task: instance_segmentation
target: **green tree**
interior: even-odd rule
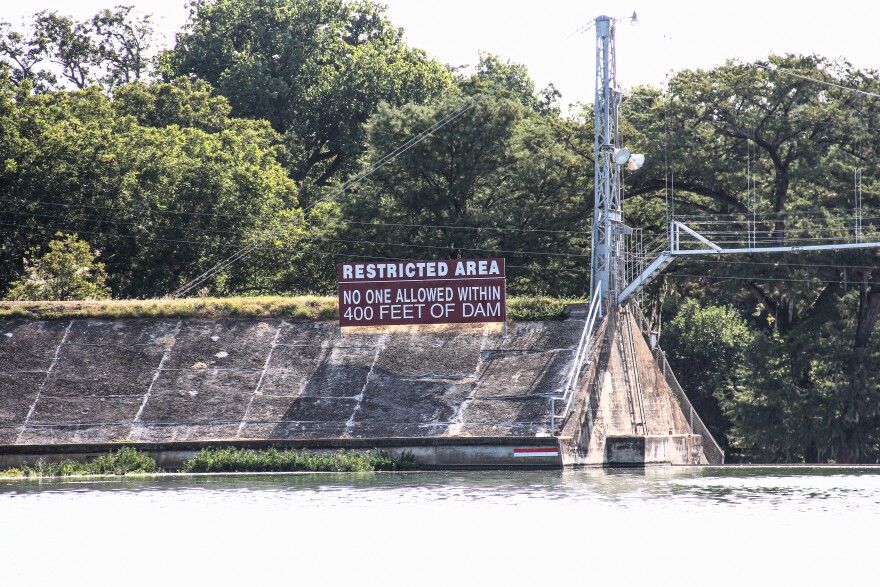
[[[648,154],[647,164],[627,182],[627,216],[662,232],[667,212],[662,205],[674,185],[674,212],[679,220],[730,246],[746,231],[747,212],[757,214],[756,234],[759,244],[778,244],[791,237],[823,240],[852,236],[852,221],[834,210],[852,208],[853,168],[863,169],[863,205],[868,208],[879,205],[876,175],[878,104],[837,86],[842,85],[877,93],[877,73],[854,70],[847,62],[832,62],[817,56],[785,55],[754,64],[732,63],[707,71],[682,71],[671,77],[667,94],[652,88],[638,88],[624,104],[624,118],[631,124],[626,139]],[[873,334],[880,311],[880,287],[876,286],[877,253],[867,252],[843,253],[802,253],[785,257],[745,256],[720,260],[708,258],[677,261],[669,276],[679,295],[702,297],[705,304],[735,305],[759,335],[739,365],[737,382],[721,404],[732,424],[732,443],[751,450],[758,459],[853,462],[877,459],[876,426],[875,338]],[[863,234],[877,235],[876,224],[868,220]]]
[[[513,99],[518,101],[524,106],[534,110],[538,109],[538,99],[536,95],[535,84],[524,65],[508,60],[504,60],[501,56],[487,52],[480,52],[478,63],[475,69],[475,77],[482,81],[496,86],[508,92]]]
[[[37,95],[17,93],[9,86],[0,98],[0,202],[0,223],[7,229],[0,232],[0,280],[5,287],[22,271],[21,260],[26,250],[44,244],[59,230],[78,233],[99,248],[108,273],[107,282],[117,297],[163,296],[214,264],[272,229],[280,229],[280,237],[265,246],[286,249],[282,261],[276,255],[274,272],[264,275],[262,283],[271,283],[277,273],[314,253],[310,243],[301,246],[301,219],[295,185],[279,161],[284,151],[280,136],[265,122],[222,117],[225,102],[209,98],[200,83],[187,83],[149,88],[134,83],[118,104],[95,87],[73,92],[60,91]],[[268,290],[253,287],[253,264],[236,264],[209,285],[215,294]],[[174,113],[179,124],[148,126],[139,123],[162,124],[156,109]],[[146,97],[141,103],[133,95]]]
[[[142,79],[148,71],[152,60],[149,56],[153,34],[151,16],[131,14],[133,7],[119,5],[112,10],[104,9],[90,19],[82,21],[55,11],[42,11],[33,15],[28,33],[16,30],[8,23],[0,22],[0,59],[10,67],[13,81],[18,85],[27,79],[36,91],[45,91],[69,84],[80,90],[93,83],[101,83],[110,88]],[[66,83],[59,84],[58,73]]]
[[[367,150],[363,164],[370,167],[398,145],[460,109],[467,109],[459,117],[372,174],[359,188],[340,197],[341,226],[337,230],[340,249],[348,253],[391,258],[505,256],[508,261],[509,289],[513,292],[584,296],[588,287],[585,269],[589,243],[588,212],[583,195],[587,162],[572,146],[572,137],[583,131],[576,122],[540,115],[522,105],[505,89],[476,78],[460,81],[460,89],[426,105],[409,104],[402,107],[382,106],[367,126]]]
[[[25,82],[38,91],[44,91],[58,82],[55,76],[41,67],[45,51],[45,44],[42,38],[33,31],[28,34],[13,29],[9,23],[0,21],[0,62],[9,68],[11,81],[17,86],[21,86]]]
[[[40,256],[41,248],[37,247],[30,250],[24,260],[24,275],[17,281],[13,282],[7,296],[10,300],[48,300],[57,301],[103,299],[110,298],[110,289],[105,285],[106,275],[104,265],[96,260],[100,253],[92,250],[88,243],[81,240],[74,234],[65,235],[59,231],[48,245],[48,250]]]
[[[228,123],[230,108],[227,100],[222,96],[216,95],[210,85],[202,80],[192,81],[186,78],[178,78],[167,83],[155,83],[147,84],[140,82],[131,83],[120,86],[114,93],[113,105],[119,114],[134,116],[139,125],[159,128],[174,125],[184,128],[196,128],[209,132],[217,132],[223,130]]]
[[[723,307],[709,305],[703,308],[696,299],[685,299],[674,308],[666,308],[674,317],[665,323],[662,333],[662,343],[667,352],[670,363],[689,398],[714,437],[727,449],[730,424],[721,407],[725,394],[737,380],[737,369],[742,366],[747,351],[751,346],[754,334],[737,309],[731,306]]]
[[[132,15],[133,7],[120,5],[113,10],[105,9],[97,13],[89,22],[92,34],[96,39],[96,50],[97,58],[106,70],[100,81],[109,87],[114,87],[141,80],[148,71],[151,60],[148,55],[154,32],[151,15]]]
[[[406,46],[402,31],[389,22],[382,7],[369,1],[319,0],[197,0],[191,4],[190,21],[177,40],[177,46],[163,57],[162,70],[167,77],[195,76],[209,82],[230,101],[233,116],[268,120],[276,131],[282,134],[290,152],[290,166],[294,179],[307,185],[327,185],[333,178],[352,172],[364,145],[364,124],[383,101],[396,106],[411,102],[420,103],[443,92],[452,79],[443,66],[427,58],[423,52]]]

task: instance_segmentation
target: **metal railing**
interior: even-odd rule
[[[624,371],[626,385],[631,406],[632,424],[633,434],[647,435],[647,423],[644,408],[644,399],[631,322],[628,309],[624,306],[619,324],[619,344],[621,348],[620,354]],[[634,386],[631,390],[630,386],[630,378]],[[630,367],[633,369],[630,377]]]
[[[589,361],[590,344],[592,331],[599,313],[599,309],[602,303],[600,297],[601,282],[598,282],[592,296],[583,331],[575,354],[575,358],[567,379],[561,396],[550,397],[551,429],[551,435],[555,437],[557,420],[561,421],[563,426],[568,416],[573,412],[573,402],[574,394],[582,369]],[[562,414],[557,414],[557,402],[563,402],[565,407]]]
[[[691,434],[699,434],[702,438],[702,450],[709,464],[724,464],[724,453],[697,413],[674,374],[666,358],[664,351],[658,345],[653,349],[656,362],[684,414],[688,417]],[[633,312],[641,329],[650,337],[650,327],[640,308],[635,306]]]

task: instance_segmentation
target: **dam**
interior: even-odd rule
[[[422,466],[441,468],[544,467],[720,463],[724,458],[675,381],[658,348],[652,349],[636,314],[627,310],[616,311],[594,325],[584,362],[575,366],[577,346],[585,330],[586,306],[568,306],[563,320],[511,322],[505,336],[499,324],[481,324],[341,329],[336,322],[235,318],[128,319],[64,318],[50,320],[0,319],[0,468],[40,458],[85,458],[127,443],[154,455],[161,466],[172,467],[206,446],[291,447],[313,450],[376,449],[395,454],[410,450]],[[580,373],[570,412],[552,422],[550,405],[576,366]]]

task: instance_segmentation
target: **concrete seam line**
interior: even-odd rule
[[[176,336],[173,343],[165,350],[148,388],[143,397],[143,400],[134,418],[131,422],[131,427],[129,433],[129,437],[134,433],[135,425],[141,418],[144,410],[148,402],[155,384],[159,377],[163,369],[164,364],[170,355],[176,342]],[[178,321],[175,325],[175,332],[178,333],[182,325],[182,321]]]
[[[461,427],[462,422],[461,418],[463,409],[468,402],[474,399],[479,383],[479,379],[480,369],[483,364],[483,354],[488,341],[489,331],[488,327],[484,327],[479,354],[473,377],[474,381],[468,394],[458,406],[454,414],[450,419],[450,424],[447,429],[447,434],[457,434]]]
[[[240,423],[237,434],[240,438],[248,419],[252,405],[261,387],[272,358],[273,353],[277,345],[277,341],[283,327],[283,322],[281,322],[278,327],[271,343],[269,351],[260,374],[260,376],[245,410]]]
[[[37,393],[19,433],[15,443],[20,443],[23,435],[36,408],[42,393],[47,386],[52,372],[59,359],[61,349],[65,342],[75,320],[72,319],[66,328],[59,344],[56,349],[53,359],[46,373],[46,376]]]
[[[386,344],[388,336],[388,333],[383,333],[378,344],[377,343],[375,354],[361,391],[356,398],[357,402],[348,420],[346,421],[345,434],[349,434],[355,423],[355,417],[360,408],[367,388],[370,382],[380,355]]]

